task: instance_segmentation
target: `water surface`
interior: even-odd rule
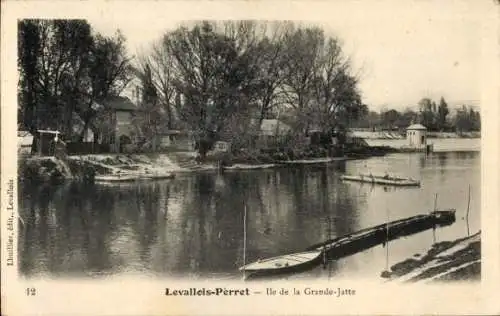
[[[423,254],[436,241],[452,240],[480,230],[480,152],[439,152],[426,156],[422,154],[395,154],[363,160],[332,163],[325,165],[237,172],[188,174],[170,180],[115,186],[96,185],[89,186],[73,183],[57,186],[40,186],[20,185],[19,207],[26,225],[20,227],[19,250],[21,273],[27,276],[50,276],[54,277],[99,276],[126,273],[143,273],[149,275],[201,278],[240,278],[238,267],[243,264],[244,231],[243,227],[245,207],[247,214],[246,262],[303,249],[315,243],[387,221],[429,212],[433,210],[436,196],[438,209],[454,208],[458,211],[456,224],[434,231],[430,230],[389,243],[389,260],[386,259],[386,248],[379,246],[332,263],[326,271],[321,268],[296,276],[309,278],[344,277],[378,277],[385,267],[417,254]],[[382,173],[387,171],[415,177],[422,181],[422,188],[397,188],[357,183],[342,182],[338,177],[344,173],[366,172]],[[469,184],[471,188],[469,226],[464,219],[467,210]]]

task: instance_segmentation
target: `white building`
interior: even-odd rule
[[[408,142],[409,147],[411,148],[418,149],[425,149],[426,147],[427,141],[427,137],[426,133],[427,131],[426,127],[420,124],[411,124],[406,130],[406,135]]]

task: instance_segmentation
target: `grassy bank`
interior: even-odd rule
[[[424,256],[417,255],[392,266],[387,276],[393,281],[400,282],[427,282],[448,281],[471,280],[478,281],[481,277],[481,233],[479,232],[471,236],[451,241],[442,242],[434,244]]]

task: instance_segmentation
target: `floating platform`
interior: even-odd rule
[[[235,164],[231,166],[225,166],[224,165],[223,170],[228,171],[237,171],[248,170],[265,169],[269,169],[278,166],[277,164],[257,164],[253,165],[249,164]]]
[[[420,181],[409,178],[405,178],[392,176],[372,175],[360,174],[362,175],[343,175],[339,178],[346,181],[353,181],[369,183],[376,184],[388,185],[397,186],[420,186]]]
[[[349,159],[346,157],[329,157],[327,158],[317,158],[309,159],[291,160],[287,161],[285,160],[278,161],[279,164],[284,165],[299,165],[318,164],[327,163],[339,161],[344,161]]]
[[[379,244],[384,244],[388,241],[420,232],[438,226],[443,226],[450,225],[455,222],[455,209],[438,211],[427,214],[423,214],[379,225],[361,230],[354,233],[322,242],[311,246],[303,251],[266,259],[262,259],[239,268],[239,270],[245,272],[247,280],[260,277],[306,271],[330,260],[339,259],[367,249]]]
[[[127,182],[131,182],[144,180],[163,179],[170,179],[175,178],[175,175],[171,173],[165,174],[152,174],[148,173],[146,174],[123,174],[101,175],[95,176],[94,179],[95,182],[116,183]]]

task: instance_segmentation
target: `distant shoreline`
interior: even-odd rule
[[[133,154],[112,154],[69,156],[66,158],[67,168],[53,157],[25,157],[20,159],[19,178],[27,181],[44,182],[58,182],[73,179],[79,181],[92,181],[98,176],[124,177],[124,180],[135,176],[147,181],[153,181],[157,178],[172,178],[176,175],[198,172],[215,172],[219,170],[230,172],[296,167],[300,165],[320,165],[340,161],[365,159],[400,153],[425,152],[421,150],[417,150],[404,147],[405,139],[368,141],[368,147],[357,147],[346,150],[342,156],[320,157],[305,157],[301,159],[274,159],[270,156],[263,157],[246,157],[249,159],[240,159],[243,157],[218,161],[213,159],[201,163],[196,161],[194,153],[188,152],[184,153],[180,156],[173,153]],[[434,144],[432,152],[481,152],[477,144],[463,146],[455,143],[452,139],[443,139],[444,143],[440,144],[429,141]]]
[[[353,133],[354,136],[368,140],[398,140],[406,139],[405,134],[398,131],[368,131],[354,130]],[[477,139],[481,138],[481,132],[465,132],[460,134],[455,132],[437,132],[427,131],[427,139]]]

